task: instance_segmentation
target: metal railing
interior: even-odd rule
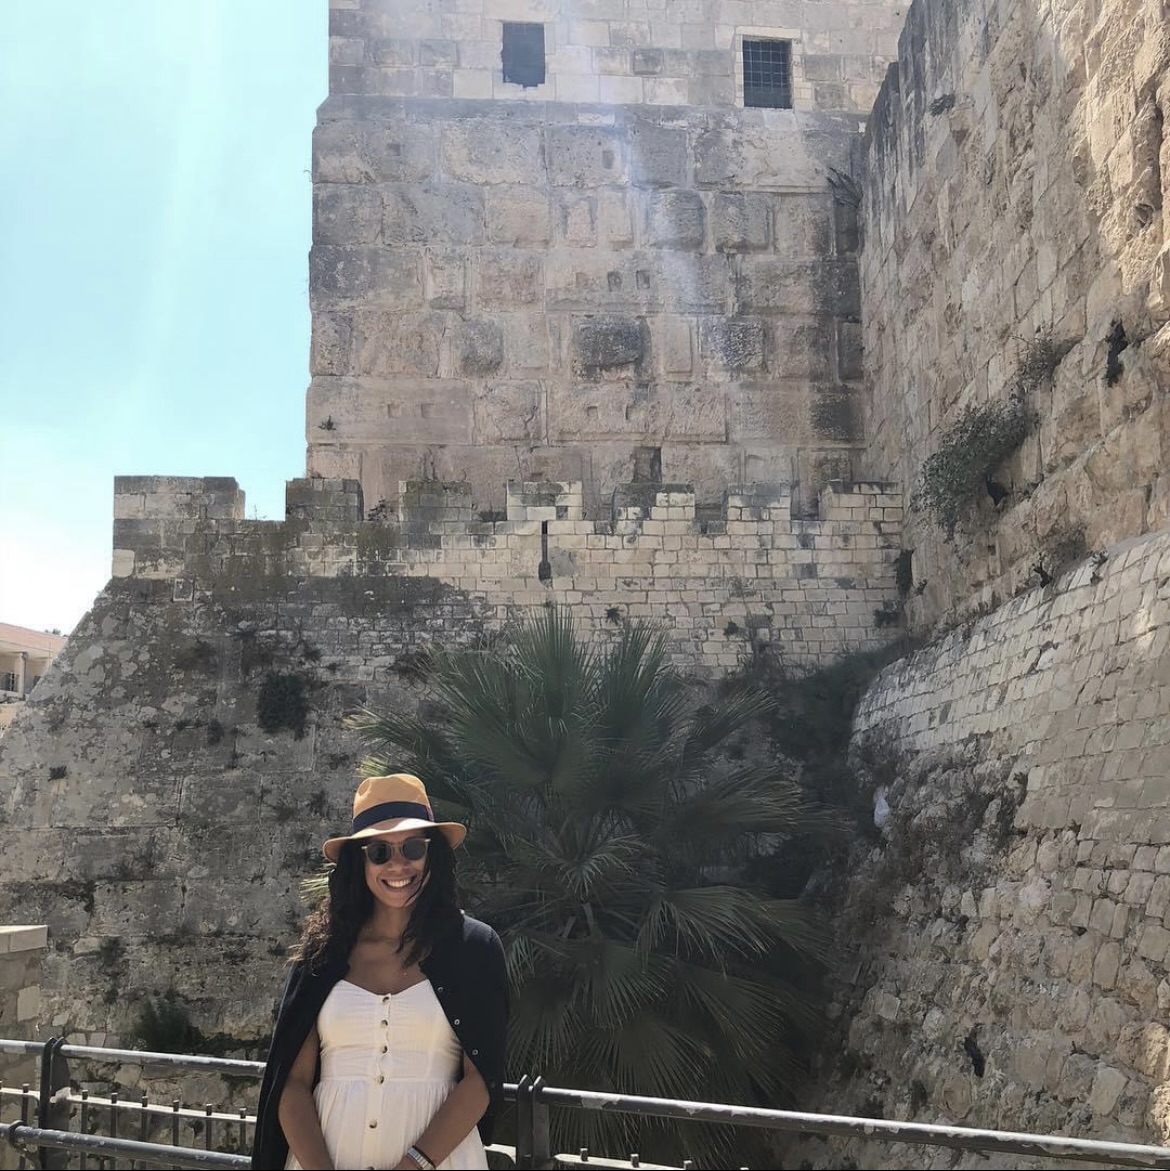
[[[99,1096],[73,1087],[68,1060],[137,1065],[148,1075],[215,1074],[260,1081],[264,1063],[231,1059],[69,1045],[60,1037],[44,1043],[0,1039],[0,1054],[38,1058],[39,1085],[0,1086],[0,1110],[6,1100],[19,1100],[20,1120],[0,1123],[0,1148],[7,1144],[20,1152],[20,1166],[77,1167],[82,1171],[120,1167],[248,1168],[249,1136],[256,1119],[243,1107],[233,1111],[188,1107],[175,1098],[167,1104],[151,1102],[148,1094],[123,1099],[115,1090]],[[527,1077],[504,1086],[504,1099],[516,1105],[516,1145],[488,1148],[519,1168],[585,1167],[665,1169],[664,1165],[641,1161],[637,1153],[621,1158],[600,1157],[585,1150],[572,1154],[551,1151],[550,1113],[553,1109],[624,1113],[648,1117],[927,1146],[986,1153],[996,1152],[1060,1162],[1071,1161],[1102,1167],[1170,1168],[1170,1148],[1067,1137],[821,1114],[564,1089]],[[182,1142],[188,1132],[200,1145]],[[694,1166],[687,1160],[680,1171]]]

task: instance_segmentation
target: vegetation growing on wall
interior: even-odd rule
[[[199,1053],[201,1039],[199,1031],[191,1022],[188,1009],[179,999],[174,990],[170,989],[161,998],[144,1000],[137,1011],[129,1029],[129,1041],[134,1046],[150,1052],[177,1053]]]
[[[303,737],[309,709],[307,681],[302,674],[269,672],[262,685],[257,700],[257,721],[262,730],[270,734],[275,734],[283,730],[290,730],[298,740]]]
[[[943,434],[937,451],[926,459],[921,472],[918,500],[951,540],[958,525],[973,512],[977,503],[986,496],[997,506],[1011,493],[994,479],[995,472],[1022,444],[1038,422],[1033,405],[1035,392],[1050,378],[1073,344],[1056,339],[1050,328],[1045,328],[1019,347],[1010,392],[1005,400],[966,406],[952,426]]]
[[[943,436],[938,449],[923,464],[918,500],[950,539],[963,519],[971,513],[982,496],[997,497],[993,473],[1023,442],[1034,425],[1035,416],[1021,395],[1013,394],[1006,401],[967,405],[954,423]]]

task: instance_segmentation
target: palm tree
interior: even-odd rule
[[[448,815],[467,820],[470,830],[461,870],[470,910],[495,926],[504,941],[513,996],[509,1070],[543,1075],[550,1084],[645,1095],[752,1104],[787,1104],[807,1069],[798,1050],[816,1024],[815,1002],[801,978],[820,955],[821,935],[797,901],[775,899],[736,880],[750,861],[821,819],[778,765],[751,763],[727,744],[769,707],[763,692],[735,685],[716,695],[670,668],[666,639],[644,624],[626,625],[603,643],[579,640],[568,611],[547,606],[522,623],[515,635],[490,648],[435,652],[424,671],[430,699],[419,714],[367,712],[355,721],[371,748],[366,775],[412,767]],[[728,1131],[599,1113],[572,1111],[554,1121],[554,1142],[606,1153],[641,1150],[656,1158],[683,1154],[718,1166],[745,1147]]]

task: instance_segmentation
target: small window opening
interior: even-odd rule
[[[544,25],[539,23],[504,22],[502,52],[503,81],[527,88],[539,86],[546,81]]]
[[[742,46],[744,74],[744,107],[792,108],[791,42],[782,40],[745,39]]]

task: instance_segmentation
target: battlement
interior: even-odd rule
[[[607,515],[587,517],[581,481],[518,481],[507,484],[505,513],[477,510],[472,489],[466,482],[403,481],[395,499],[366,512],[358,480],[311,478],[288,482],[285,521],[244,520],[242,495],[234,481],[123,476],[116,481],[113,572],[116,578],[172,579],[176,603],[274,579],[428,577],[458,589],[504,621],[516,607],[556,600],[575,605],[595,624],[639,616],[666,623],[687,644],[687,660],[715,669],[729,669],[774,641],[798,658],[818,659],[884,642],[899,610],[894,568],[899,546],[902,495],[892,483],[831,483],[822,494],[818,517],[794,516],[791,484],[759,483],[729,487],[720,506],[697,508],[695,490],[688,484],[627,483],[615,490]]]
[[[902,502],[899,486],[884,482],[831,482],[822,493],[814,517],[793,517],[793,485],[781,482],[740,485],[727,488],[718,516],[698,516],[694,486],[687,484],[626,483],[614,491],[608,517],[586,519],[581,482],[511,481],[507,483],[505,515],[477,511],[472,485],[459,481],[402,481],[396,501],[365,513],[360,481],[317,478],[293,479],[286,485],[286,521],[306,523],[316,531],[325,525],[397,528],[403,533],[402,550],[409,553],[412,538],[431,537],[480,539],[526,533],[533,522],[541,523],[546,534],[663,536],[680,534],[787,537],[812,533],[860,536],[865,527],[888,539],[901,524]],[[115,551],[133,551],[119,543],[119,537],[138,538],[131,543],[141,551],[155,537],[159,552],[166,547],[166,536],[193,535],[200,524],[242,532],[272,532],[274,522],[244,520],[244,495],[233,478],[117,477],[115,483]]]

